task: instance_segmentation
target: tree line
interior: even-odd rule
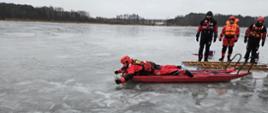
[[[201,20],[205,17],[205,13],[190,13],[184,16],[178,16],[174,18],[170,19],[165,19],[161,20],[151,19],[138,18],[136,19],[115,18],[95,17],[97,18],[90,17],[89,13],[88,13],[84,11],[66,11],[62,8],[50,7],[45,6],[43,7],[34,7],[30,5],[24,5],[8,3],[0,3],[0,20],[31,20],[50,21],[71,22],[85,22],[96,23],[117,24],[130,24],[151,25],[157,25],[178,26],[195,26],[199,25]],[[240,21],[239,22],[240,27],[241,26],[248,26],[254,22],[256,18],[256,17],[247,16],[235,15]],[[227,15],[217,14],[213,17],[217,20],[219,26],[223,26],[230,15]],[[268,18],[266,16],[265,18],[266,22],[268,22]]]
[[[8,3],[0,3],[0,19],[5,20],[17,19],[22,20],[33,20],[52,21],[70,21],[83,22],[87,22],[91,20],[88,13],[83,11],[65,11],[61,8],[47,7],[34,7],[30,5],[23,5]]]
[[[201,20],[204,19],[205,15],[204,13],[191,13],[184,16],[178,16],[173,19],[168,19],[166,23],[168,24],[166,25],[172,25],[189,26],[197,26],[199,25]],[[234,16],[239,19],[239,25],[244,27],[247,26],[248,26],[255,22],[255,21],[257,17],[245,16],[237,15],[233,15]],[[214,19],[217,21],[219,26],[221,26],[225,25],[226,21],[231,15],[227,15],[218,14],[214,15]],[[265,16],[265,21],[268,22],[268,18],[266,17]]]

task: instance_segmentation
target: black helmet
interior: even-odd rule
[[[206,16],[213,16],[213,15],[212,11],[208,11],[206,14]]]

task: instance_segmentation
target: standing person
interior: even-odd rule
[[[199,26],[198,29],[196,36],[196,40],[198,43],[200,34],[201,33],[200,45],[199,50],[198,57],[198,61],[201,61],[203,57],[203,50],[205,46],[205,50],[204,61],[208,61],[208,58],[211,44],[212,40],[213,40],[214,43],[215,42],[217,38],[217,32],[218,28],[216,20],[213,17],[213,13],[210,11],[209,10],[206,14],[206,17],[201,21]],[[213,39],[213,35],[214,37],[214,41]]]
[[[240,32],[238,22],[239,20],[233,16],[230,16],[226,22],[226,25],[224,26],[220,35],[219,41],[221,41],[223,38],[223,43],[222,52],[221,59],[220,57],[219,61],[223,61],[225,56],[225,53],[228,47],[228,51],[227,60],[230,61],[231,61],[230,57],[231,57],[233,49],[234,46],[238,39]]]
[[[261,16],[257,18],[256,23],[253,24],[248,27],[245,34],[244,41],[246,44],[247,42],[247,48],[246,53],[244,57],[245,58],[245,62],[247,62],[249,58],[250,52],[251,54],[251,58],[250,62],[252,63],[256,63],[256,58],[258,58],[258,56],[257,52],[259,48],[259,44],[262,39],[261,46],[264,46],[266,37],[266,31],[267,33],[266,26],[264,24],[264,19],[265,21],[264,17]]]

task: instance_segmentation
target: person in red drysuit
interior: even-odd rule
[[[253,63],[257,63],[256,59],[257,60],[259,58],[258,51],[260,44],[261,41],[261,46],[264,46],[266,38],[267,33],[266,26],[264,24],[265,18],[261,16],[257,18],[256,22],[248,27],[245,34],[244,41],[246,44],[247,42],[247,48],[246,53],[244,57],[245,58],[245,62],[248,62],[249,57],[250,59],[250,55],[251,53],[251,58],[250,62]]]
[[[219,41],[222,41],[223,40],[222,54],[220,59],[219,60],[219,61],[223,61],[224,59],[226,50],[228,49],[228,53],[227,58],[228,61],[231,61],[231,58],[230,60],[233,50],[233,48],[238,39],[240,32],[239,26],[238,23],[239,20],[233,16],[230,16],[226,22],[226,25],[224,26],[220,35]]]
[[[119,74],[122,73],[122,77],[118,79],[115,80],[116,84],[124,83],[129,80],[133,78],[133,76],[138,75],[178,75],[181,73],[183,73],[190,77],[193,77],[193,75],[190,71],[181,69],[181,66],[171,65],[160,65],[153,63],[155,62],[147,61],[142,61],[135,59],[130,58],[129,56],[123,56],[120,61],[123,66],[121,69],[115,71],[115,74]]]

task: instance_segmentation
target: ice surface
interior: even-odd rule
[[[119,63],[120,56],[127,55],[143,60],[150,60],[162,64],[179,64],[184,60],[197,60],[196,56],[191,55],[198,51],[198,44],[195,40],[196,27],[174,27],[140,26],[106,25],[90,24],[55,23],[39,22],[28,22],[0,21],[0,113],[24,112],[31,113],[129,113],[169,113],[167,112],[177,113],[268,113],[268,95],[267,72],[255,72],[247,77],[228,83],[204,84],[130,84],[120,89],[116,89],[113,79],[114,79],[113,71],[121,66]],[[240,38],[234,49],[234,53],[240,53],[244,54],[246,46],[243,42],[243,36],[245,29],[242,27]],[[264,47],[260,47],[260,62],[264,63],[268,63],[267,43]],[[216,60],[220,57],[221,43],[217,41],[211,48],[217,52],[213,59]]]

